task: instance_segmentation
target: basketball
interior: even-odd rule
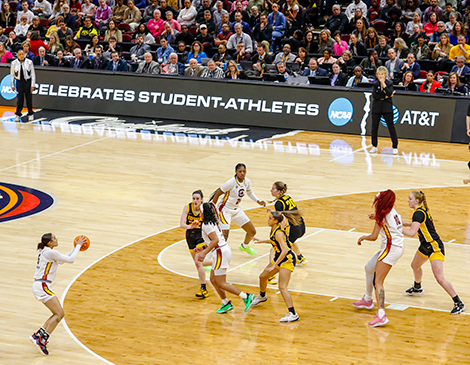
[[[90,241],[88,237],[84,235],[80,235],[76,237],[74,241],[74,247],[76,246],[79,240],[81,240],[84,242],[81,247],[80,250],[81,251],[85,251],[89,248],[90,244]]]

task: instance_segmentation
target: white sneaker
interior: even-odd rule
[[[255,306],[263,302],[266,302],[268,299],[267,295],[266,295],[263,297],[259,295],[252,301],[251,306]]]
[[[372,153],[377,153],[378,152],[378,148],[373,146],[369,152]]]
[[[393,153],[394,155],[398,155],[398,153],[399,153],[397,148],[393,148]]]
[[[293,315],[290,311],[286,316],[280,319],[280,322],[283,323],[287,323],[297,321],[299,320],[299,315],[297,314]]]
[[[15,116],[15,121],[16,123],[20,123],[21,121],[21,117],[19,116]]]
[[[28,118],[28,122],[32,122],[34,119],[34,115],[29,115]]]

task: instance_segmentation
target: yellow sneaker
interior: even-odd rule
[[[198,293],[195,294],[196,297],[200,299],[203,299],[208,297],[209,295],[207,290],[201,288]]]
[[[278,282],[277,278],[275,275],[271,277],[268,280],[268,284],[271,285],[276,285]]]
[[[297,256],[297,263],[303,266],[304,266],[308,264],[308,260],[303,256],[302,257],[300,260]]]

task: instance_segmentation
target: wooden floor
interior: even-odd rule
[[[417,239],[405,239],[405,255],[392,270],[385,284],[389,325],[371,330],[367,325],[376,312],[352,308],[351,302],[363,296],[365,285],[364,265],[378,249],[380,242],[369,242],[360,247],[355,244],[360,233],[370,233],[373,225],[367,218],[375,193],[388,188],[395,190],[398,198],[396,206],[405,221],[411,219],[412,211],[407,207],[406,198],[411,190],[418,189],[426,192],[437,229],[446,245],[446,275],[464,301],[470,305],[469,289],[470,235],[469,220],[470,192],[461,180],[468,177],[468,146],[400,140],[400,157],[388,155],[389,139],[379,139],[379,147],[386,147],[382,154],[371,156],[359,149],[368,142],[357,136],[305,132],[252,145],[232,141],[221,144],[172,137],[147,139],[135,134],[85,132],[69,133],[35,125],[14,126],[4,122],[0,130],[0,182],[29,186],[46,192],[56,197],[56,203],[51,209],[34,216],[2,223],[0,237],[3,253],[0,259],[2,274],[8,278],[0,285],[1,364],[233,364],[237,363],[280,364],[448,364],[469,363],[470,321],[467,315],[449,316],[452,301],[433,279],[429,265],[425,265],[423,284],[426,291],[422,297],[408,297],[403,292],[414,282],[410,263],[418,245]],[[303,210],[308,229],[300,246],[309,262],[308,266],[296,268],[290,286],[301,321],[283,326],[277,321],[287,310],[275,287],[268,291],[269,301],[244,314],[240,298],[231,297],[235,310],[225,315],[215,313],[221,303],[211,286],[209,299],[198,301],[194,296],[199,284],[184,240],[184,231],[178,228],[181,211],[195,189],[202,189],[207,196],[229,178],[237,162],[246,162],[255,193],[262,199],[270,199],[269,189],[274,181],[281,180],[288,184],[289,192]],[[51,337],[49,358],[41,356],[27,338],[49,315],[47,309],[33,297],[31,286],[37,255],[35,248],[41,234],[51,231],[59,237],[59,252],[68,252],[76,235],[85,233],[92,241],[90,249],[80,255],[74,264],[60,266],[53,288],[65,302],[66,326],[59,325]],[[258,276],[267,262],[268,245],[257,245],[258,255],[250,256],[236,249],[244,235],[234,227],[229,240],[233,255],[228,278],[247,292],[257,293]],[[258,237],[267,238],[266,212],[247,198],[242,204],[258,230]]]

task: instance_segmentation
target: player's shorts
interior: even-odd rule
[[[192,251],[197,247],[201,247],[206,246],[202,237],[201,230],[199,229],[194,229],[192,230],[187,230],[186,233],[186,239],[189,250]]]
[[[290,225],[289,228],[289,242],[293,243],[298,239],[304,235],[306,231],[305,223],[302,222],[300,225]]]
[[[214,249],[212,255],[213,259],[212,266],[212,270],[214,271],[214,275],[217,276],[226,275],[230,262],[232,254],[231,250],[228,244],[225,244],[224,246]]]
[[[33,293],[38,301],[45,303],[56,295],[54,293],[52,290],[50,282],[40,280],[42,281],[36,281],[34,282],[32,287]]]
[[[246,223],[250,222],[250,220],[243,210],[239,208],[235,210],[224,208],[219,212],[220,218],[220,226],[222,230],[229,230],[232,221],[240,227],[244,226]]]
[[[296,261],[294,255],[292,251],[289,251],[279,266],[279,268],[283,268],[293,272],[295,267]],[[270,261],[273,266],[277,260],[278,255],[275,255],[274,260]]]
[[[421,244],[418,249],[417,252],[419,255],[425,258],[429,258],[430,261],[439,260],[444,261],[445,259],[445,253],[444,244],[440,240],[438,241],[433,241],[429,243]]]
[[[391,247],[386,247],[379,251],[379,255],[377,259],[377,261],[381,261],[389,265],[394,266],[402,256],[404,252],[404,247],[400,247],[393,245],[389,246]]]

